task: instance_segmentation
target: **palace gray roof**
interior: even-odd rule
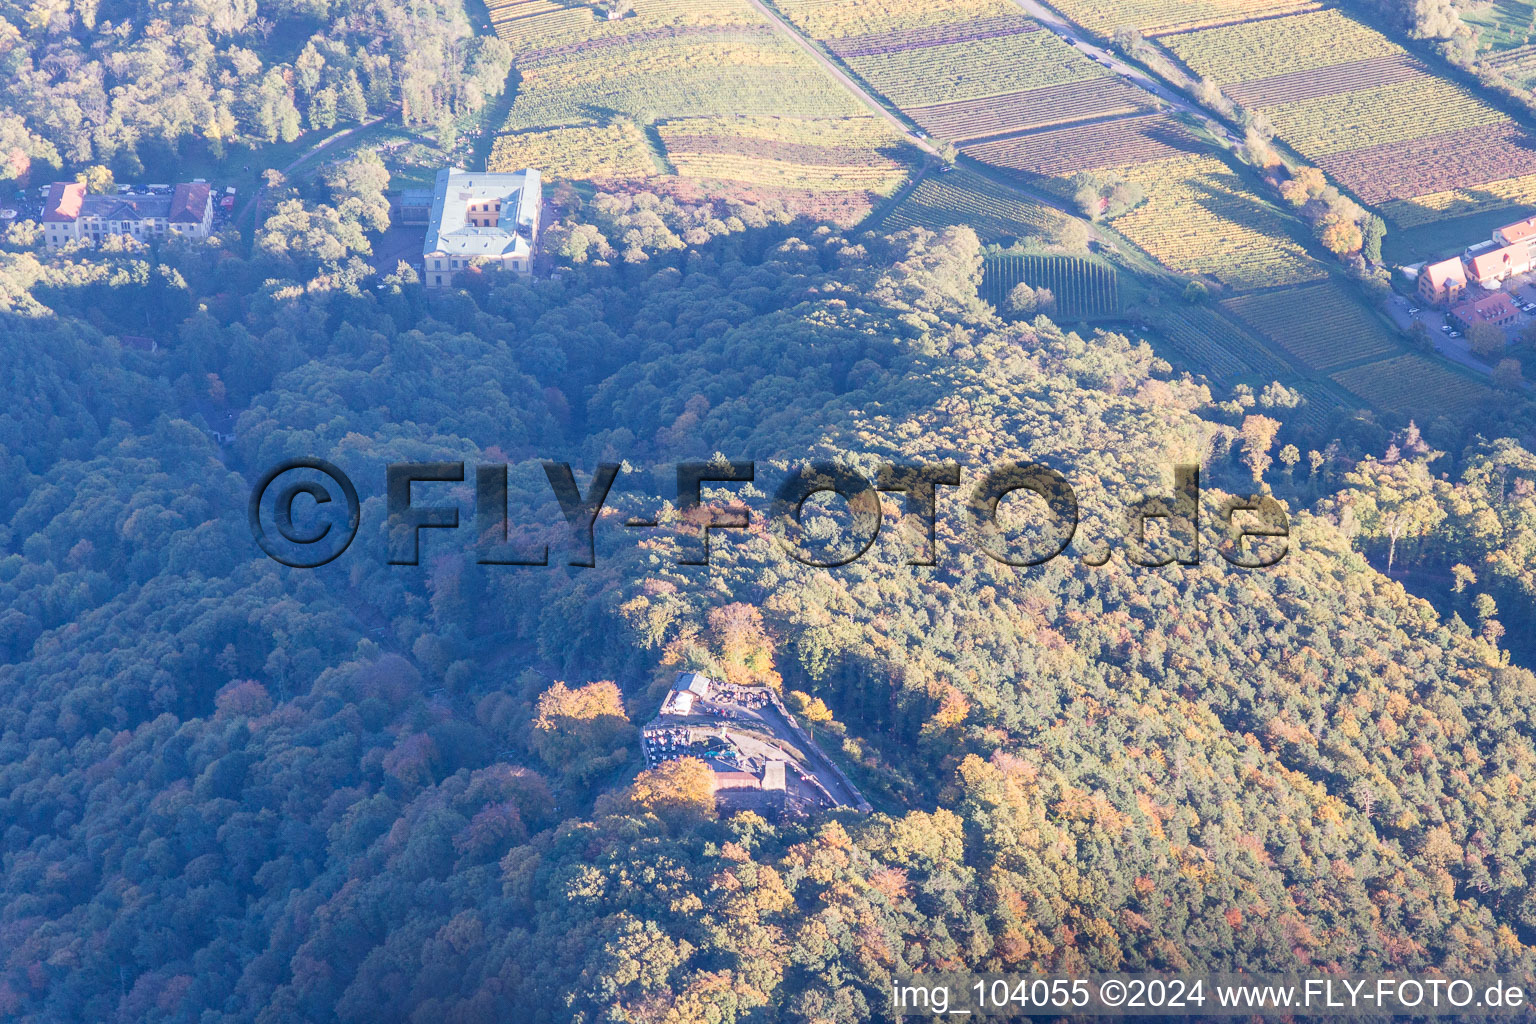
[[[446,168],[438,172],[423,251],[424,255],[440,254],[458,256],[526,256],[531,252],[541,199],[541,177],[539,171],[531,168],[514,173],[483,173],[466,171],[461,168]],[[468,211],[471,204],[500,200],[498,223],[491,227],[477,226],[469,222]]]

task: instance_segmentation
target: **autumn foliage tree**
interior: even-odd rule
[[[632,754],[636,733],[624,709],[622,693],[614,682],[605,680],[571,688],[557,681],[538,698],[536,716],[532,723],[532,745],[541,758],[568,782],[583,786],[627,761]]]

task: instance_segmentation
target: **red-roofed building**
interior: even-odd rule
[[[155,241],[171,236],[206,238],[212,233],[213,210],[209,185],[202,183],[180,184],[170,193],[134,193],[114,195],[91,195],[81,183],[55,183],[50,189],[42,216],[45,245],[52,250],[73,242],[86,241],[97,244],[112,236],[130,237],[142,241]]]
[[[1455,303],[1462,297],[1468,286],[1464,267],[1460,258],[1453,258],[1427,265],[1421,272],[1418,283],[1419,294],[1427,304],[1440,305]]]
[[[1514,323],[1518,316],[1518,309],[1508,295],[1501,292],[1479,299],[1466,301],[1450,310],[1449,316],[1465,330],[1478,323],[1488,323],[1503,327]]]
[[[1477,284],[1486,288],[1494,288],[1510,277],[1528,272],[1531,268],[1531,258],[1528,246],[1523,244],[1508,245],[1471,257],[1467,262],[1468,276]]]
[[[1536,243],[1536,217],[1531,217],[1496,229],[1492,235],[1493,239],[1502,245],[1507,246],[1511,245]]]

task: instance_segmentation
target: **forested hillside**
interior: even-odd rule
[[[474,38],[463,4],[455,0],[411,5],[386,1],[231,0],[188,3],[128,3],[117,0],[49,0],[30,4],[7,0],[0,8],[0,180],[40,180],[63,165],[110,164],[135,174],[203,145],[222,158],[228,146],[294,141],[303,131],[359,122],[396,109],[405,123],[439,128],[478,110],[504,89],[512,51],[500,38]]]
[[[1504,650],[1499,617],[1528,622],[1533,460],[1518,408],[1422,425],[1360,419],[1331,436],[1293,419],[1283,388],[1213,394],[1125,336],[1003,320],[977,298],[982,251],[970,230],[855,235],[767,216],[747,204],[697,209],[643,195],[597,201],[562,232],[600,258],[536,283],[471,277],[466,288],[428,297],[401,272],[359,289],[277,249],[100,257],[114,271],[86,283],[8,253],[3,373],[20,386],[0,418],[0,457],[21,483],[4,501],[0,691],[0,1016],[50,1020],[861,1022],[883,1013],[882,983],[906,969],[1536,969],[1536,890],[1532,890],[1536,679]],[[946,490],[938,567],[913,567],[893,514],[871,554],[837,571],[798,564],[761,530],[716,534],[714,567],[676,565],[670,464],[719,456],[757,460],[759,481],[739,491],[760,509],[787,467],[813,457],[848,461],[870,477],[879,461],[952,460],[974,475],[1008,460],[1045,460],[1077,487],[1084,523],[1066,557],[1018,570],[985,558]],[[878,809],[773,824],[753,814],[722,817],[687,769],[642,772],[634,731],[679,666],[780,688]],[[538,461],[628,461],[598,532],[595,569],[479,566],[468,532],[426,536],[421,567],[384,563],[383,464],[432,458],[510,463],[514,507],[558,524]],[[1209,506],[1267,480],[1292,513],[1290,555],[1270,569],[1237,570],[1208,545],[1198,566],[1133,567],[1120,540],[1125,503],[1168,487],[1178,461],[1202,463]],[[258,554],[244,518],[250,483],[280,457],[332,459],[363,491],[363,532],[348,554],[318,571],[290,571]],[[119,345],[104,301],[149,302],[171,325],[156,353]],[[222,448],[194,425],[217,411],[238,413],[235,442]],[[667,530],[637,535],[617,522],[660,510]],[[841,520],[812,503],[810,534],[828,537]],[[1439,608],[1376,569],[1389,557]]]

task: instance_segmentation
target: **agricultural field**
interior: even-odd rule
[[[541,128],[623,116],[645,123],[666,118],[737,113],[771,116],[828,117],[860,113],[864,109],[801,52],[766,27],[727,32],[704,31],[659,38],[641,38],[589,49],[520,58],[515,63],[521,78],[507,121],[509,131]]]
[[[593,9],[585,6],[573,7],[550,0],[487,0],[487,8],[493,29],[507,41],[515,44],[545,36],[584,31],[593,24]]]
[[[1160,41],[1197,74],[1212,77],[1233,100],[1264,115],[1282,140],[1360,200],[1374,206],[1400,230],[1536,199],[1536,140],[1495,107],[1452,81],[1435,75],[1382,34],[1334,9],[1310,12],[1164,36]]]
[[[912,173],[912,150],[895,145],[886,122],[871,116],[818,120],[771,118],[689,118],[663,122],[656,127],[668,160],[677,174],[689,178],[759,183],[766,186],[821,191],[863,191],[882,198],[894,194]]]
[[[1256,197],[1228,166],[1212,156],[1183,156],[1121,169],[1126,177],[1142,185],[1148,201],[1115,221],[1115,228],[1170,269],[1186,273],[1208,275],[1237,290],[1318,280],[1325,275],[1323,268],[1290,236],[1291,222],[1272,206]]]
[[[941,4],[916,4],[908,0],[773,0],[773,6],[810,36],[824,40],[838,40],[892,33],[917,32],[935,28],[988,22],[993,19],[1019,15],[1019,8],[1008,0],[948,0]]]
[[[1346,182],[1362,201],[1374,204],[1466,188],[1474,188],[1515,176],[1536,175],[1536,148],[1527,134],[1512,122],[1489,127],[1454,131],[1405,142],[1385,144],[1324,156],[1318,164],[1339,181]]]
[[[1357,362],[1397,353],[1399,344],[1373,313],[1338,285],[1330,281],[1304,287],[1257,292],[1224,300],[1223,307],[1308,368],[1327,371]]]
[[[1027,16],[1016,11],[958,22],[945,22],[853,36],[829,38],[825,40],[828,49],[841,58],[873,56],[895,53],[932,46],[976,41],[1040,30],[1040,26]]]
[[[1116,0],[1112,4],[1100,0],[1053,0],[1051,5],[1072,21],[1106,38],[1120,27],[1135,28],[1150,37],[1169,32],[1317,9],[1322,5],[1312,0]]]
[[[842,59],[849,68],[871,87],[903,109],[941,103],[979,99],[1044,87],[1109,78],[1110,72],[1080,55],[1057,36],[1047,31],[1023,31],[972,41],[940,44]]]
[[[1330,378],[1371,405],[1400,414],[1455,414],[1492,400],[1494,394],[1488,387],[1466,376],[1417,355],[1401,355],[1335,373]]]
[[[978,175],[959,168],[944,174],[928,176],[883,220],[881,230],[892,231],[918,225],[936,231],[951,226],[970,225],[984,242],[1005,242],[1013,239],[1046,236],[1064,223],[1064,216],[1051,208],[1030,202]]]
[[[886,122],[875,117],[807,55],[780,35],[746,0],[636,0],[634,15],[610,22],[589,17],[581,23],[556,14],[573,10],[549,0],[493,1],[490,13],[499,33],[517,43],[514,64],[519,82],[501,134],[493,141],[489,164],[496,169],[538,165],[552,178],[603,181],[649,179],[651,187],[699,196],[726,193],[738,197],[782,200],[800,212],[832,212],[831,219],[850,223],[866,217],[876,202],[895,193],[912,172],[917,155]]]
[[[1536,44],[1530,44],[1487,55],[1482,58],[1483,63],[1494,67],[1513,85],[1518,88],[1529,89],[1536,88]]]
[[[944,103],[912,108],[905,111],[932,136],[958,142],[1071,123],[1086,119],[1135,113],[1149,108],[1153,104],[1147,94],[1118,80],[1093,79],[1081,82],[1004,94],[983,99]]]
[[[1113,266],[1095,260],[1063,255],[1010,254],[988,258],[984,263],[981,297],[1000,310],[1005,309],[1008,293],[1020,283],[1050,289],[1055,298],[1057,315],[1070,318],[1087,318],[1113,316],[1120,311],[1118,272]]]
[[[1522,213],[1512,208],[1536,206],[1536,173],[1465,188],[1448,190],[1380,204],[1381,213],[1402,228],[1420,227],[1444,220],[1493,211],[1505,211],[1501,221],[1516,219]]]
[[[550,180],[577,179],[600,181],[648,178],[662,172],[653,148],[635,122],[625,120],[605,125],[580,125],[559,129],[530,131],[500,136],[494,140],[489,161],[494,169],[539,168]]]
[[[1260,109],[1426,77],[1428,73],[1420,62],[1405,53],[1369,58],[1312,70],[1291,72],[1224,86],[1223,91],[1235,102],[1249,108]]]
[[[1167,159],[1195,151],[1198,145],[1177,121],[1162,113],[1119,118],[1001,138],[961,147],[966,154],[994,166],[1044,175],[1069,177],[1079,171],[1130,167],[1138,164]]]
[[[1182,364],[1219,382],[1229,382],[1245,377],[1268,381],[1287,376],[1292,369],[1267,351],[1259,341],[1245,330],[1212,308],[1201,306],[1166,304],[1148,311],[1147,316],[1156,333],[1166,340],[1183,358]]]
[[[1331,8],[1276,19],[1248,21],[1226,26],[1162,36],[1159,41],[1199,75],[1209,77],[1222,86],[1329,67],[1343,63],[1403,54],[1403,49],[1387,37]]]
[[[1487,126],[1501,127],[1508,123],[1506,116],[1465,89],[1444,80],[1431,78],[1399,82],[1265,109],[1278,135],[1311,160],[1367,147],[1405,142],[1443,133]]]

